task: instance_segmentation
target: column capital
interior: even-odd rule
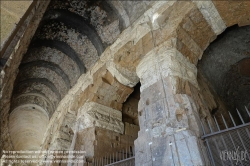
[[[124,130],[124,125],[122,121],[122,112],[100,104],[93,102],[86,102],[80,109],[77,116],[77,120],[80,120],[80,130],[91,127],[95,127],[94,126],[110,130],[119,133],[123,134]]]
[[[142,91],[151,85],[152,85],[158,81],[169,76],[176,76],[183,79],[188,81],[193,84],[196,88],[198,88],[197,75],[197,69],[195,65],[193,64],[175,48],[174,44],[176,41],[176,39],[172,38],[161,45],[157,47],[156,47],[151,51],[143,58],[139,64],[136,69],[137,74],[140,79],[142,85],[141,87],[141,91]]]

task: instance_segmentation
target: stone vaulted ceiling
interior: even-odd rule
[[[28,50],[23,59],[19,68],[19,73],[16,80],[13,93],[11,108],[12,110],[21,105],[26,104],[35,104],[44,108],[50,117],[60,101],[68,91],[76,82],[80,75],[86,72],[98,59],[105,48],[116,40],[121,31],[124,27],[118,13],[112,4],[104,1],[81,1],[77,0],[71,1],[65,0],[63,1],[52,1],[45,13],[43,18],[35,35],[32,40]]]
[[[48,7],[32,40],[28,50],[23,59],[19,67],[19,73],[16,79],[12,96],[11,111],[20,105],[29,104],[35,104],[45,109],[50,118],[58,104],[68,91],[77,81],[80,75],[83,74],[93,66],[107,46],[111,45],[118,37],[122,31],[128,26],[130,21],[134,21],[147,7],[150,2],[144,3],[131,2],[99,1],[63,0],[59,1],[52,1]],[[125,10],[126,7],[131,7]]]
[[[33,12],[28,13],[24,13],[32,16],[37,12],[36,24],[34,20],[29,25],[32,33],[26,35],[27,39],[20,44],[24,47],[28,47],[19,58],[14,58],[17,62],[15,67],[11,67],[13,75],[8,80],[11,85],[14,81],[13,92],[10,84],[5,90],[7,95],[2,96],[5,104],[2,105],[4,110],[4,118],[8,116],[9,123],[5,123],[5,129],[8,125],[13,148],[17,150],[23,149],[36,150],[41,146],[43,136],[54,113],[57,109],[60,102],[74,85],[78,82],[79,77],[89,71],[98,60],[104,50],[116,41],[121,32],[129,26],[147,10],[152,2],[144,1],[146,2],[120,1],[64,0],[56,1],[52,0],[49,5],[47,1],[36,1],[31,4]],[[12,56],[7,54],[12,52],[12,48],[8,46],[3,56],[1,54],[1,62],[0,67],[8,66],[7,60]],[[36,4],[42,12],[36,11]],[[10,45],[13,45],[13,39]],[[11,40],[7,38],[6,41]],[[20,140],[27,140],[26,142]]]

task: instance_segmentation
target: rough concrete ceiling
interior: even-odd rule
[[[26,54],[23,59],[19,69],[20,70],[15,83],[12,102],[12,110],[17,107],[24,104],[36,104],[46,110],[51,117],[57,105],[63,97],[76,82],[80,75],[86,72],[99,58],[99,57],[106,47],[116,40],[122,29],[121,22],[122,20],[117,13],[113,5],[104,1],[65,1],[52,1],[47,10],[34,37]]]

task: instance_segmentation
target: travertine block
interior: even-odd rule
[[[195,5],[196,4],[200,11],[203,15],[206,20],[212,28],[216,35],[218,35],[223,32],[226,28],[226,26],[224,22],[221,17],[212,1],[196,1],[194,0]]]
[[[125,130],[124,134],[127,135],[134,136],[135,138],[138,134],[139,128],[139,126],[131,124],[125,122],[124,128]]]
[[[181,53],[174,48],[169,49],[162,46],[158,47],[160,48],[156,48],[154,49],[158,51],[152,51],[147,55],[146,55],[137,67],[137,73],[141,80],[142,85],[141,87],[141,91],[146,88],[165,77],[170,76],[177,76],[184,79],[190,81],[194,86],[198,87],[198,84],[196,80],[197,70],[194,64],[190,63],[188,59],[184,57]],[[156,53],[158,52],[159,54]]]
[[[213,3],[227,27],[237,24],[240,26],[249,25],[250,23],[250,9],[249,11],[250,6],[250,2],[248,1],[220,1],[212,0]]]
[[[83,106],[79,111],[78,115],[78,119],[81,118],[81,122],[84,130],[84,128],[86,128],[95,126],[113,131],[120,133],[123,133],[124,131],[124,125],[122,122],[122,116],[121,112],[100,104],[92,102],[88,102],[83,105]]]

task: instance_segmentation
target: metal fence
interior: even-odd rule
[[[135,166],[135,158],[134,147],[131,146],[113,153],[104,155],[103,157],[95,158],[92,165],[95,166]]]
[[[227,120],[221,113],[220,122],[218,118],[213,117],[213,125],[208,119],[205,123],[201,122],[202,129],[204,134],[202,138],[205,142],[211,163],[211,165],[216,166],[231,166],[229,165],[236,166],[234,165],[250,166],[250,114],[249,110],[245,106],[246,115],[249,117],[243,117],[238,110],[236,110],[237,114],[237,118],[236,116],[233,117],[229,111]],[[95,158],[91,164],[91,166],[135,166],[135,158],[134,147],[130,147],[111,154],[107,154],[103,157]],[[235,119],[239,119],[240,121],[236,123]]]
[[[221,115],[222,121],[225,126],[219,126],[218,121],[214,116],[213,118],[216,128],[214,129],[208,120],[206,124],[201,123],[204,134],[202,137],[206,144],[211,163],[214,166],[221,166],[237,165],[250,166],[250,115],[249,111],[245,106],[246,115],[248,115],[248,119],[244,121],[239,111],[237,110],[237,114],[241,124],[238,126],[230,112],[229,113],[230,121],[233,125],[233,127],[228,127],[228,124],[225,119],[223,115]],[[205,133],[205,125],[207,125],[209,129],[209,133]],[[226,129],[221,130],[222,127]]]

